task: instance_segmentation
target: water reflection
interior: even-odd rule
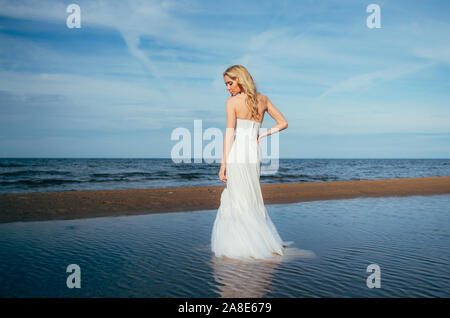
[[[306,250],[302,250],[295,248],[287,248],[283,257],[277,256],[267,260],[242,260],[212,256],[210,264],[213,269],[213,275],[216,283],[214,291],[219,294],[221,298],[262,298],[272,289],[271,285],[274,273],[283,262],[293,261],[302,258],[315,258],[314,252]]]

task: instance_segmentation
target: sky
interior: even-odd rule
[[[172,149],[178,141],[171,140],[171,133],[180,126],[194,132],[194,120],[202,120],[202,129],[218,128],[225,132],[226,122],[225,102],[228,97],[222,75],[228,65],[243,64],[253,76],[259,92],[267,96],[288,121],[289,127],[279,134],[279,158],[450,158],[450,1],[356,0],[298,1],[231,0],[115,1],[110,0],[68,1],[0,1],[0,157],[141,158],[170,158]],[[65,10],[72,2],[80,6],[81,28],[69,28],[65,22],[70,14]],[[365,10],[372,3],[380,7],[380,28],[369,28],[366,21],[372,13]],[[267,114],[261,127],[271,128],[277,123]]]

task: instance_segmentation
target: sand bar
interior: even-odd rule
[[[206,210],[213,210],[218,208],[220,203],[220,196],[226,184],[221,186],[189,187],[146,189],[71,191],[16,194],[0,194],[0,223],[23,221],[33,221],[56,220],[130,215],[171,212]],[[280,204],[319,200],[346,199],[360,197],[373,197],[450,194],[450,176],[444,177],[404,178],[395,179],[327,182],[294,183],[274,184],[261,184],[262,191],[265,204]]]

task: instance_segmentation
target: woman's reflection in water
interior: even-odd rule
[[[210,263],[213,269],[214,278],[216,283],[214,287],[215,292],[219,294],[221,298],[263,298],[268,292],[272,290],[271,285],[274,273],[282,262],[291,261],[300,258],[314,258],[315,254],[310,251],[293,248],[287,248],[284,256],[275,256],[269,260],[240,260],[223,257],[219,258],[213,255]]]

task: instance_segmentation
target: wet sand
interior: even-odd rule
[[[133,215],[156,213],[205,210],[213,210],[218,208],[220,203],[220,196],[226,184],[222,186],[188,187],[151,189],[71,191],[16,194],[0,194],[0,223],[23,221],[33,221],[54,220]],[[443,177],[405,178],[394,179],[327,182],[294,183],[274,184],[261,184],[262,191],[265,204],[280,204],[319,200],[346,199],[361,197],[375,197],[398,196],[444,194],[450,194],[450,176]]]

